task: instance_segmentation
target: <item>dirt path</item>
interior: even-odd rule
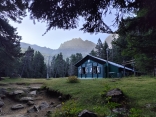
[[[37,90],[36,94],[37,95],[33,96],[34,100],[33,99],[34,105],[30,106],[27,103],[19,101],[15,101],[12,97],[7,96],[3,99],[1,100],[5,103],[4,104],[1,109],[0,112],[1,110],[0,115],[0,117],[47,117],[44,115],[46,115],[48,111],[54,111],[58,105],[61,105],[61,102],[57,99],[59,98],[55,98],[47,95],[46,91],[42,90]],[[33,83],[29,85],[23,84],[11,84],[3,86],[0,86],[0,89],[4,88],[5,90],[9,90],[13,91],[17,90],[21,90],[25,92],[31,91],[29,90],[32,88],[37,88],[42,86],[42,84],[40,83],[34,84],[36,83]],[[47,102],[49,105],[49,107],[45,109],[41,110],[38,111],[40,112],[36,112],[28,113],[27,112],[29,109],[34,107],[35,104],[37,106],[41,104],[43,102]],[[21,104],[25,107],[24,108],[15,110],[12,110],[11,107],[17,104]]]

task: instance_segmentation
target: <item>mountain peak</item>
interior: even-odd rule
[[[85,41],[80,38],[74,38],[71,40],[67,41],[60,45],[59,49],[62,49],[60,50],[65,49],[80,49],[89,48],[89,51],[91,47],[93,49],[95,47],[95,43],[91,42],[92,41],[85,40]]]
[[[35,51],[39,51],[45,56],[53,56],[59,54],[60,52],[62,53],[64,58],[70,57],[72,53],[73,54],[80,53],[84,56],[85,56],[90,53],[90,51],[94,49],[95,47],[95,43],[91,42],[92,41],[85,40],[85,41],[80,38],[74,38],[70,40],[65,42],[60,45],[59,49],[51,49],[46,47],[42,47],[35,45],[31,45],[26,43],[22,43],[21,41],[21,47],[23,52],[27,50],[28,46],[31,46]]]

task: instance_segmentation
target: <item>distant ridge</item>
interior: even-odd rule
[[[64,58],[70,57],[71,54],[82,53],[83,56],[85,56],[91,52],[91,50],[95,48],[96,44],[90,41],[86,40],[85,41],[80,38],[74,38],[71,40],[67,41],[62,44],[61,44],[59,48],[54,50],[55,49],[51,49],[46,47],[41,47],[37,45],[33,45],[26,43],[21,42],[21,47],[22,51],[26,51],[28,47],[29,46],[35,50],[35,51],[39,51],[45,56],[53,56],[59,54],[61,51],[62,53]]]
[[[37,51],[41,51],[47,53],[48,53],[54,50],[54,49],[49,48],[45,47],[42,47],[35,44],[30,44],[22,42],[20,44],[22,49],[24,49],[25,50],[26,48],[26,51],[29,46]]]

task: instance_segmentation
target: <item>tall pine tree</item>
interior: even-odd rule
[[[23,0],[0,0],[0,65],[1,63],[0,72],[0,76],[3,71],[4,74],[4,72],[8,75],[15,74],[13,73],[17,72],[16,64],[20,56],[21,56],[20,51],[20,42],[21,38],[16,31],[16,29],[12,27],[9,23],[9,20],[12,20],[19,23],[25,15],[26,14],[25,10],[27,6],[27,2]]]
[[[25,55],[22,57],[21,62],[21,69],[18,71],[22,73],[20,73],[21,75],[21,77],[30,78],[34,76],[32,76],[32,72],[33,68],[32,68],[34,53],[34,49],[29,46],[26,52],[25,51]]]
[[[77,54],[72,54],[70,57],[70,61],[69,70],[69,74],[70,76],[73,75],[77,76],[78,73],[76,72],[78,71],[76,66],[75,68],[75,64],[83,58],[82,54],[80,53],[75,53]]]
[[[45,78],[46,76],[46,65],[44,61],[44,56],[38,51],[36,51],[33,58],[33,63],[32,68],[33,68],[32,72],[34,72],[32,74],[33,78]]]

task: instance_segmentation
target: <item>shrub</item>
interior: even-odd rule
[[[141,115],[142,111],[140,109],[132,108],[130,109],[130,113],[129,117],[143,117]]]
[[[78,106],[77,102],[73,101],[75,100],[71,100],[67,102],[65,103],[66,104],[62,103],[62,108],[58,110],[57,110],[53,113],[53,117],[77,117],[78,113],[79,113],[83,110],[79,107]]]
[[[67,80],[68,83],[77,83],[81,81],[76,77],[78,76],[69,76]]]

